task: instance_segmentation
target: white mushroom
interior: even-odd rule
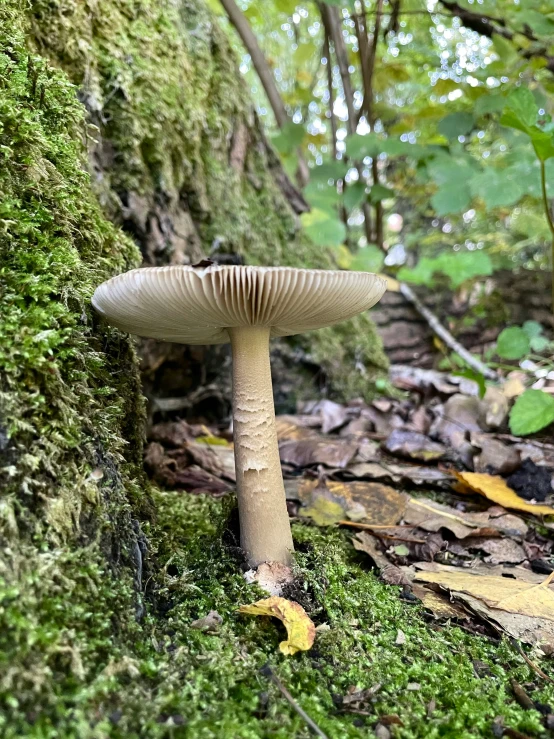
[[[387,285],[383,279],[371,273],[298,269],[282,267],[214,266],[202,268],[179,266],[135,269],[111,279],[99,286],[91,299],[97,311],[116,327],[137,335],[186,344],[215,344],[231,342],[233,359],[233,403],[234,441],[241,536],[241,543],[251,567],[267,561],[290,563],[293,546],[281,470],[276,430],[269,353],[269,337],[290,335],[335,324],[370,308],[380,299]]]

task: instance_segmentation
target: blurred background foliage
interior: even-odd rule
[[[230,30],[260,116],[290,177],[301,187],[310,210],[302,215],[302,226],[315,244],[333,249],[339,267],[387,272],[406,282],[430,286],[437,277],[454,289],[469,279],[509,268],[548,269],[554,232],[548,200],[554,196],[554,127],[551,120],[554,104],[554,0],[334,0],[303,2],[288,0],[211,0],[212,8],[224,19],[233,18]],[[286,116],[270,103],[259,78],[261,63],[278,91]],[[250,28],[262,52],[262,62],[244,48],[244,27]]]

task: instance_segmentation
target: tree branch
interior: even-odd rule
[[[357,120],[354,104],[354,96],[350,76],[347,51],[342,33],[341,24],[337,8],[318,1],[323,24],[333,44],[343,87],[343,93],[348,112],[347,129],[350,136],[356,132]],[[364,230],[368,243],[372,242],[371,208],[366,200],[362,207],[364,218]],[[363,181],[363,167],[361,162],[354,162],[361,181]]]
[[[462,346],[440,322],[437,316],[421,302],[410,286],[405,283],[400,282],[399,287],[400,293],[411,303],[421,316],[425,319],[432,330],[448,347],[459,355],[465,362],[470,367],[488,379],[494,380],[498,379],[497,373],[483,363]]]
[[[263,87],[275,117],[277,124],[280,129],[290,120],[278,89],[271,69],[246,18],[234,0],[220,0],[225,10],[231,23],[237,32],[250,56],[254,67]],[[301,188],[309,181],[309,169],[301,151],[298,151],[298,162],[297,181]]]
[[[492,17],[482,14],[461,6],[456,2],[452,0],[439,0],[440,4],[452,14],[460,19],[464,26],[476,32],[489,38],[492,38],[493,34],[497,34],[513,42],[516,33],[506,27],[504,19]],[[549,55],[545,48],[531,49],[524,49],[516,45],[516,49],[521,56],[527,59],[533,57],[544,58],[547,62],[546,67],[550,72],[554,73],[554,56]],[[531,41],[539,44],[542,42],[531,31],[526,30],[520,33]]]

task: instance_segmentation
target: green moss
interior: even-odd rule
[[[402,603],[395,588],[381,584],[341,531],[296,525],[297,571],[304,588],[297,595],[317,625],[325,622],[331,630],[319,632],[312,651],[287,658],[277,651],[284,629],[275,621],[238,615],[237,606],[257,599],[261,595],[245,583],[232,550],[222,544],[232,502],[176,492],[156,492],[157,523],[145,527],[159,571],[148,583],[147,617],[137,625],[130,580],[117,581],[100,565],[93,546],[88,550],[85,564],[77,555],[43,555],[42,567],[50,583],[46,591],[24,564],[12,589],[3,595],[12,639],[25,644],[17,658],[28,670],[16,673],[3,718],[3,737],[171,737],[308,739],[310,731],[271,684],[258,671],[268,661],[295,698],[330,737],[366,737],[380,715],[396,713],[404,724],[395,728],[395,736],[404,739],[436,737],[490,737],[493,718],[503,715],[506,725],[535,737],[545,736],[538,712],[521,710],[510,693],[509,678],[536,682],[536,676],[506,642],[497,645],[452,626],[441,627],[425,619],[421,607]],[[378,684],[375,703],[367,704],[368,716],[349,715],[338,712],[332,696],[345,694],[353,686],[362,690]],[[191,628],[191,622],[215,608],[224,620],[218,635],[208,635]],[[554,692],[551,686],[532,692],[533,699],[552,703]],[[490,670],[477,677],[472,661],[486,662]],[[260,693],[269,692],[267,711],[261,710]],[[47,656],[37,665],[34,644]],[[404,644],[396,645],[398,628],[407,636]],[[69,593],[64,578],[70,575],[74,585]],[[11,678],[8,666],[2,686]],[[10,638],[3,629],[4,649]],[[409,683],[418,683],[420,689],[410,690]]]
[[[30,11],[35,42],[81,89],[81,95],[108,146],[110,159],[102,180],[101,198],[110,217],[120,220],[131,192],[140,194],[153,212],[161,203],[171,219],[177,219],[176,211],[185,211],[192,219],[190,242],[201,243],[205,252],[216,242],[222,250],[243,255],[247,263],[320,268],[333,267],[331,256],[300,233],[299,223],[275,180],[271,169],[276,166],[263,141],[229,44],[202,0],[174,3],[167,0],[101,0],[92,6],[75,0],[33,0]],[[324,369],[337,393],[343,397],[352,390],[369,398],[374,394],[374,381],[386,371],[387,361],[373,324],[364,315],[327,332],[311,334],[304,343]],[[167,234],[157,257],[163,261],[171,260],[172,240]],[[237,167],[230,166],[236,136],[243,141]]]

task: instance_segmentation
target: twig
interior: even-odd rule
[[[398,541],[421,544],[425,544],[426,540],[417,538],[397,536],[397,535],[380,532],[379,529],[385,528],[389,529],[392,528],[399,528],[395,525],[389,526],[375,526],[352,521],[342,520],[338,522],[341,525],[350,526],[354,528],[366,529],[374,532],[376,537]],[[413,528],[413,526],[409,526],[409,528]]]
[[[426,321],[432,330],[446,345],[460,356],[466,363],[470,367],[488,379],[495,380],[499,379],[497,373],[474,356],[460,344],[444,326],[440,322],[437,316],[421,302],[412,289],[405,283],[400,282],[399,285],[399,290],[404,297],[409,301]]]
[[[295,711],[296,711],[315,734],[323,739],[328,739],[328,737],[298,704],[276,675],[274,673],[268,663],[260,669],[260,673],[271,680],[276,686]]]
[[[324,54],[327,60],[326,68],[329,99],[329,108],[332,140],[333,160],[337,158],[337,126],[336,117],[334,111],[334,101],[333,76],[328,27],[324,23],[324,32],[325,36],[324,45]]]
[[[545,162],[542,158],[540,161],[541,183],[541,187],[543,204],[550,232],[551,232],[551,251],[552,271],[553,275],[552,280],[552,309],[554,313],[554,223],[547,192]]]
[[[519,652],[529,666],[542,678],[549,682],[554,683],[553,679],[545,673],[543,671],[540,667],[530,660],[530,659],[525,653],[518,641],[514,638],[509,638],[512,644]]]

